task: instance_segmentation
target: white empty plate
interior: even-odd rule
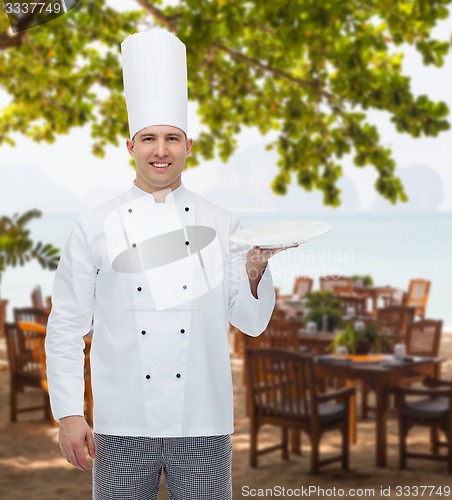
[[[325,222],[313,220],[295,220],[257,225],[249,229],[243,229],[235,233],[231,236],[231,240],[236,243],[268,249],[275,248],[282,248],[300,244],[325,234],[331,229],[331,226]]]

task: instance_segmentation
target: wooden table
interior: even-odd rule
[[[319,354],[323,354],[327,353],[329,348],[334,340],[335,332],[321,332],[313,334],[307,333],[307,331],[303,329],[300,329],[299,334],[299,343],[300,347],[307,347],[314,353]]]
[[[276,300],[276,307],[283,311],[288,319],[297,320],[299,321],[303,316],[305,307],[303,303],[300,299],[290,298],[280,298]]]
[[[380,297],[386,297],[389,305],[391,305],[391,298],[393,294],[397,291],[397,289],[389,286],[367,287],[361,286],[354,286],[354,292],[360,295],[365,295],[370,301],[370,308],[369,312],[375,316],[377,311],[378,305],[378,301]]]
[[[445,360],[438,358],[417,358],[414,362],[395,364],[390,364],[393,356],[384,356],[384,361],[375,363],[355,362],[343,359],[339,360],[332,356],[316,356],[316,372],[318,377],[332,377],[343,380],[348,383],[358,380],[364,381],[376,394],[376,467],[387,467],[387,422],[388,398],[391,387],[404,379],[414,375],[430,375],[435,377],[439,376],[440,364]],[[352,411],[350,426],[352,432],[355,427],[356,419],[356,411]]]

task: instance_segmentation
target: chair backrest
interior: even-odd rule
[[[286,317],[286,312],[282,309],[279,307],[275,306],[271,318],[271,320],[278,319],[285,319]]]
[[[44,386],[46,379],[45,346],[45,329],[42,325],[29,323],[23,323],[19,325],[16,323],[5,323],[5,329],[11,376],[18,377],[25,381],[34,382],[38,385],[40,381]]]
[[[312,356],[278,349],[257,349],[246,351],[246,365],[248,372],[250,407],[254,414],[259,414],[280,419],[289,419],[308,420],[312,418],[318,418],[317,399],[315,384],[315,374]]]
[[[353,315],[354,317],[361,316],[367,316],[367,297],[363,296],[347,295],[343,294],[338,296],[342,306],[342,313],[346,316],[352,308],[354,312]]]
[[[416,315],[418,315],[423,318],[424,318],[428,300],[431,282],[427,280],[421,279],[412,279],[410,281],[405,303],[406,306],[415,307],[416,311]]]
[[[353,294],[353,281],[351,277],[341,276],[324,276],[320,278],[320,289],[330,291],[336,294]]]
[[[14,316],[14,320],[16,323],[23,322],[34,323],[38,323],[43,325],[47,325],[48,318],[49,314],[49,310],[45,308],[35,307],[26,307],[22,308],[14,308],[13,312]]]
[[[31,299],[32,307],[40,308],[44,308],[44,304],[41,287],[38,285],[32,290],[31,295]]]
[[[410,355],[428,356],[437,357],[439,354],[442,330],[442,321],[430,320],[421,320],[409,324],[407,328],[406,341],[407,354]]]
[[[394,306],[388,306],[384,308],[379,308],[377,311],[377,323],[380,333],[393,337],[395,341],[404,341],[406,334],[408,324],[414,321],[415,308],[396,305]]]
[[[244,345],[245,349],[267,348],[282,349],[286,349],[294,351],[298,350],[299,344],[299,337],[298,332],[299,328],[299,324],[295,322],[278,318],[272,318],[269,323],[265,331],[261,335],[254,337],[247,335],[244,336]]]
[[[293,294],[298,296],[299,299],[303,299],[306,295],[312,291],[313,283],[313,279],[309,277],[303,276],[297,276],[294,281]]]

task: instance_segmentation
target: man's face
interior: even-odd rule
[[[185,166],[186,159],[192,149],[192,139],[186,139],[184,132],[177,127],[160,125],[147,127],[139,131],[132,140],[127,140],[127,148],[130,155],[134,158],[136,166],[136,186],[147,192],[152,193],[170,188],[172,191],[181,185],[181,174]]]

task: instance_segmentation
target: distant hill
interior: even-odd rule
[[[125,185],[124,187],[116,189],[114,188],[99,188],[91,190],[84,194],[82,198],[88,207],[92,208],[100,205],[116,197],[124,192],[131,187],[129,185]]]
[[[403,212],[430,211],[437,211],[444,200],[444,191],[441,179],[437,173],[430,167],[426,165],[413,165],[398,169],[397,174],[401,179],[409,200],[407,203],[399,203],[395,206],[381,197],[376,198],[371,208],[372,210],[381,211]]]
[[[187,187],[198,193],[214,203],[234,211],[270,211],[330,212],[336,210],[323,205],[323,194],[317,191],[307,192],[296,184],[294,178],[286,196],[276,196],[270,188],[271,181],[277,173],[277,156],[275,152],[266,152],[262,142],[250,146],[234,154],[228,164],[217,161],[200,168],[205,170],[206,181],[203,188],[199,184],[199,177],[191,176],[189,169],[183,175]],[[113,197],[126,190],[128,186],[119,189],[101,188],[93,189],[80,198],[67,191],[30,164],[16,164],[0,167],[0,214],[9,214],[35,208],[39,209],[45,213],[80,213]],[[398,174],[401,178],[410,199],[408,203],[394,206],[378,195],[370,207],[371,211],[402,213],[416,211],[437,211],[444,200],[444,190],[439,175],[428,165],[414,165],[398,169]],[[340,212],[360,211],[361,201],[356,184],[348,177],[342,177],[338,184],[342,190]]]
[[[27,210],[35,208],[40,210],[44,213],[76,213],[81,212],[87,209],[86,203],[74,195],[65,190],[51,179],[42,174],[39,169],[28,164],[16,164],[12,165],[0,167],[0,214],[11,214],[15,212],[23,212]]]
[[[295,178],[289,187],[286,196],[275,195],[270,186],[272,179],[278,174],[277,161],[277,154],[273,151],[267,152],[264,147],[265,143],[258,143],[234,154],[227,165],[219,161],[211,164],[211,168],[215,171],[215,181],[209,182],[209,187],[202,190],[193,185],[189,187],[212,202],[229,209],[239,211],[255,210],[264,211],[292,211],[309,212],[330,211],[335,209],[323,206],[323,194],[317,191],[307,192],[296,184]],[[353,181],[347,177],[343,177],[338,185],[342,189],[341,200],[342,198],[341,211],[355,211],[359,210],[361,203],[357,189]]]

